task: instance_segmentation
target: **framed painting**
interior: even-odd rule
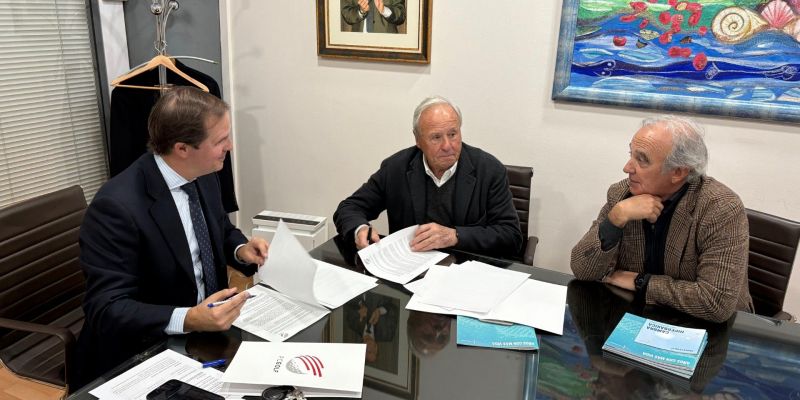
[[[800,120],[800,0],[700,0],[690,1],[668,0],[563,0],[563,6],[556,68],[552,96],[554,100],[571,101],[793,122]]]
[[[412,353],[407,334],[409,311],[405,308],[410,298],[410,294],[381,284],[374,289],[358,296],[332,312],[325,339],[333,343],[365,343],[367,347],[366,353],[364,385],[403,398],[411,399],[416,398],[417,390],[419,362],[416,356]]]
[[[347,58],[365,60],[418,63],[430,64],[431,50],[431,18],[432,0],[317,0],[317,33],[318,55],[324,57]]]

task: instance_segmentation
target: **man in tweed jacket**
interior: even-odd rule
[[[752,301],[749,295],[747,273],[748,245],[748,225],[744,207],[738,196],[726,186],[705,174],[707,151],[698,126],[692,120],[671,116],[646,119],[630,143],[630,157],[623,169],[629,176],[608,189],[607,201],[589,230],[571,251],[571,267],[575,276],[582,280],[599,280],[634,292],[648,304],[668,306],[700,318],[717,322],[727,320],[737,310],[752,311]]]

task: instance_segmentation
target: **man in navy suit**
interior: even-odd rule
[[[420,225],[410,245],[413,252],[449,248],[503,257],[517,254],[522,246],[523,238],[508,182],[506,168],[494,156],[478,148],[462,143],[461,131],[462,119],[459,108],[442,97],[434,96],[423,100],[417,107],[413,116],[413,131],[416,145],[398,152],[383,161],[379,169],[354,193],[340,203],[333,217],[338,233],[354,240],[358,250],[380,240],[377,231],[369,226],[369,222],[377,218],[382,211],[387,211],[390,234],[412,225]]]
[[[97,192],[86,213],[80,232],[80,260],[87,282],[87,293],[84,301],[85,321],[78,343],[77,358],[78,366],[73,383],[78,387],[167,336],[197,331],[227,331],[238,316],[248,296],[227,285],[226,264],[251,276],[267,257],[268,243],[260,238],[247,239],[230,221],[223,208],[219,182],[215,172],[222,168],[226,154],[231,148],[229,107],[222,100],[192,87],[177,87],[164,94],[154,107],[148,122],[150,153],[145,154],[124,171],[110,180]],[[208,307],[208,303],[227,299],[231,301],[216,307]]]

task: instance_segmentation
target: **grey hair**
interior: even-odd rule
[[[694,182],[705,175],[708,161],[708,152],[703,137],[703,128],[696,122],[689,118],[670,115],[663,115],[644,119],[641,127],[647,127],[657,125],[663,126],[672,137],[672,147],[670,152],[667,156],[662,167],[662,172],[665,173],[676,168],[689,168],[689,173],[687,177],[687,182]]]
[[[429,108],[436,105],[445,104],[451,107],[456,113],[458,115],[459,127],[460,129],[462,122],[462,115],[460,109],[454,104],[442,96],[435,95],[426,98],[415,109],[413,116],[413,132],[415,136],[419,136],[419,121],[421,114]]]

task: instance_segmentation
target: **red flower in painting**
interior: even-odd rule
[[[620,47],[624,46],[626,44],[627,40],[625,37],[618,36],[614,36],[616,37],[613,37],[613,42],[615,46]]]
[[[649,20],[645,18],[645,19],[642,20],[639,26],[639,29],[643,29],[649,24]]]
[[[671,57],[682,57],[687,58],[691,56],[691,49],[689,48],[684,48],[677,46],[673,46],[668,49],[668,55]]]
[[[670,31],[665,31],[659,38],[659,42],[662,44],[667,44],[671,42],[672,40],[672,32]]]
[[[660,23],[665,25],[669,24],[669,23],[671,19],[671,15],[669,12],[665,11],[659,14],[659,21]]]
[[[630,15],[624,15],[620,17],[620,21],[626,23],[631,22],[639,17],[636,16],[638,15],[632,14]]]
[[[702,26],[698,28],[698,33],[702,36],[704,36],[707,32],[707,28],[706,26]]]
[[[698,24],[700,19],[701,15],[700,13],[692,13],[689,18],[688,21],[688,23],[690,26],[694,26]]]
[[[707,56],[703,53],[701,52],[696,55],[692,63],[694,68],[699,71],[703,70],[706,66],[708,61]]]
[[[635,2],[631,2],[630,5],[636,13],[640,13],[646,10],[647,9],[647,5],[643,2],[639,1]]]

